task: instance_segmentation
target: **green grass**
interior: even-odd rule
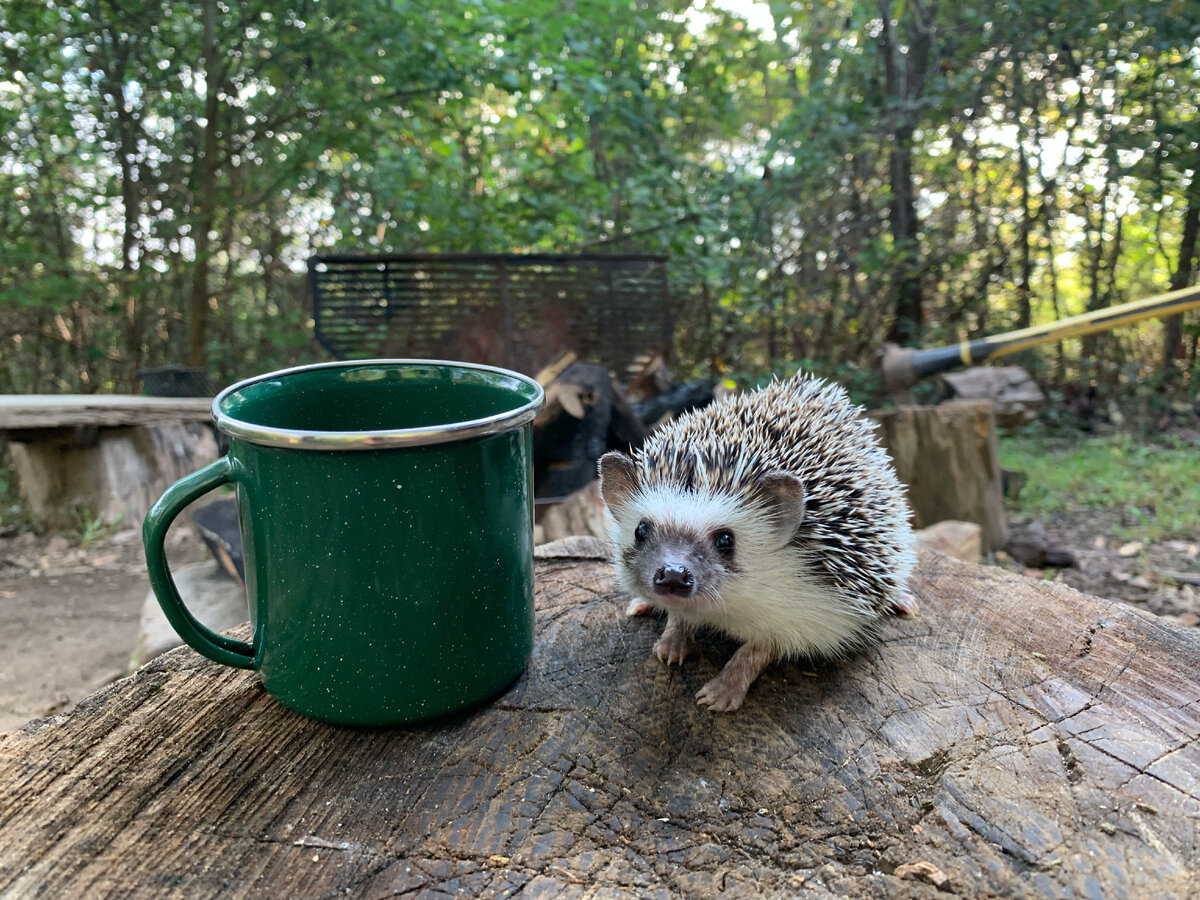
[[[1016,515],[1043,519],[1057,513],[1079,510],[1106,510],[1113,516],[1113,537],[1151,541],[1170,539],[1195,540],[1200,534],[1200,446],[1168,435],[1145,441],[1126,435],[1079,436],[1068,439],[1038,435],[1002,436],[999,443],[1001,466],[1024,473],[1028,478],[1017,501],[1010,501],[1009,510]]]

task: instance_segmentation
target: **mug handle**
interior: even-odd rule
[[[254,668],[254,644],[228,638],[209,629],[199,622],[186,607],[171,576],[163,542],[170,524],[187,505],[205,493],[234,480],[233,465],[226,455],[170,486],[148,512],[143,524],[143,539],[150,583],[158,601],[169,622],[183,640],[201,654],[216,662],[238,668]]]

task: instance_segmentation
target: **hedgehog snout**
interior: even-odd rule
[[[695,579],[691,571],[685,566],[677,564],[664,564],[657,569],[654,575],[652,585],[656,593],[660,595],[671,595],[682,598],[690,597],[695,588]]]

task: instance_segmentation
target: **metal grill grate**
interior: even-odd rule
[[[600,363],[623,374],[632,371],[650,356],[669,349],[672,328],[665,256],[633,255],[497,255],[441,254],[409,255],[338,254],[313,256],[308,262],[317,340],[337,358],[392,357],[447,358],[498,365],[533,374],[567,349],[583,360]]]

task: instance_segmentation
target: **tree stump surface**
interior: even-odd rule
[[[0,896],[95,897],[694,897],[1194,897],[1200,859],[1200,634],[1115,602],[923,551],[914,585],[921,615],[889,623],[883,644],[839,663],[792,663],[768,668],[735,714],[715,714],[697,706],[692,695],[729,658],[730,644],[711,638],[680,668],[669,669],[650,654],[662,624],[648,617],[629,619],[597,541],[581,537],[538,548],[536,645],[525,675],[495,703],[421,728],[365,730],[328,726],[289,712],[265,694],[255,674],[220,667],[181,647],[94,695],[68,714],[36,721],[0,740]]]

